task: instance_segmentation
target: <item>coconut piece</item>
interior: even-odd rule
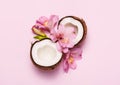
[[[63,17],[59,22],[58,24],[58,28],[59,30],[59,25],[62,25],[66,27],[69,26],[70,27],[74,27],[75,31],[74,33],[76,34],[76,38],[74,40],[74,44],[76,45],[80,43],[85,39],[87,32],[87,28],[86,24],[84,20],[79,18],[75,16],[65,16],[67,17]]]
[[[55,68],[60,62],[62,58],[62,53],[59,51],[58,50],[56,46],[56,43],[53,42],[49,39],[45,39],[43,40],[34,42],[31,47],[31,51],[30,52],[31,58],[34,64],[42,69],[46,70],[50,70]]]

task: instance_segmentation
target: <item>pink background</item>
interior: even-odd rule
[[[58,0],[5,0],[0,0],[0,85],[66,85],[120,85],[120,1],[118,0]],[[88,33],[87,37],[86,42],[83,48],[83,58],[81,61],[77,61],[78,66],[76,70],[75,71],[71,70],[70,70],[68,74],[64,73],[62,69],[62,67],[60,67],[53,71],[47,72],[42,71],[36,68],[32,63],[30,59],[29,52],[31,44],[30,44],[33,40],[33,36],[31,32],[31,28],[33,24],[34,24],[36,19],[43,15],[48,16],[52,14],[55,14],[60,16],[61,17],[68,15],[74,15],[80,17],[81,17],[86,21],[88,28]]]

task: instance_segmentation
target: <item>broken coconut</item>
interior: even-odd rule
[[[45,40],[37,41],[34,43],[32,45],[30,55],[31,53],[31,58],[33,62],[37,67],[38,65],[41,69],[48,70],[53,69],[58,65],[62,58],[62,53],[59,51],[58,50],[56,46],[56,43],[53,42],[49,39],[43,39]]]
[[[58,28],[59,30],[59,25],[62,25],[66,27],[66,28],[70,27],[74,27],[75,32],[74,32],[76,36],[76,38],[74,40],[74,44],[76,45],[80,43],[85,39],[87,31],[87,27],[85,21],[84,20],[79,18],[75,16],[65,16],[67,17],[63,17],[59,22],[58,24]]]
[[[56,45],[57,44],[51,41],[52,40],[45,38],[47,39],[43,39],[39,41],[37,41],[32,44],[30,52],[31,58],[34,64],[42,69],[46,70],[50,70],[55,68],[60,62],[62,59],[62,53],[59,51],[58,50]],[[74,16],[67,16],[65,17],[64,17],[59,21],[58,26],[58,30],[59,28],[60,30],[59,25],[62,25],[66,27],[66,29],[69,29],[69,27],[73,27],[75,29],[74,34],[75,32],[76,38],[74,40],[74,45],[76,45],[80,43],[85,39],[87,31],[87,27],[85,22],[84,21],[84,20]],[[37,35],[38,34],[42,34],[38,32],[38,31],[34,29],[32,30],[37,31]]]

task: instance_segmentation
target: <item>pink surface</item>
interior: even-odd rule
[[[0,0],[0,40],[1,38],[0,45],[0,85],[66,85],[120,85],[120,8],[120,1],[118,0],[58,0],[60,1],[54,0]],[[34,23],[35,25],[35,20],[39,18],[39,17],[43,15],[48,16],[52,14],[56,14],[60,16],[61,17],[68,15],[73,15],[84,18],[87,24],[88,28],[88,33],[85,45],[84,44],[83,54],[83,58],[82,60],[77,62],[78,66],[76,70],[75,71],[71,70],[70,70],[68,74],[64,73],[62,69],[62,67],[60,67],[53,71],[49,72],[45,72],[38,69],[33,65],[30,59],[29,52],[31,44],[30,44],[33,40],[33,36],[31,32],[31,28]]]

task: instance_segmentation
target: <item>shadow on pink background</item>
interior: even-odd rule
[[[120,1],[118,0],[58,0],[60,1],[54,0],[4,0],[0,0],[0,52],[0,85],[66,85],[120,85],[120,67],[119,69],[120,61],[120,37],[119,39],[120,33],[120,10],[119,12],[120,5]],[[40,70],[33,65],[30,59],[29,53],[30,51],[31,42],[33,42],[33,35],[31,31],[31,27],[35,24],[35,20],[39,18],[40,16],[44,15],[49,17],[51,14],[55,14],[60,16],[60,18],[61,18],[67,15],[74,15],[84,19],[85,20],[88,27],[88,32],[87,36],[86,41],[83,47],[83,58],[81,61],[77,61],[77,65],[78,65],[76,70],[70,70],[68,74],[64,73],[62,67],[63,66],[60,66],[54,70],[49,72],[45,72]]]

